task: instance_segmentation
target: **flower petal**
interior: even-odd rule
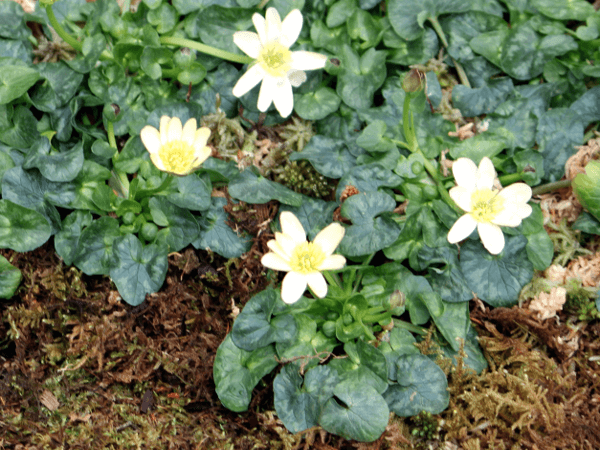
[[[307,77],[305,72],[301,70],[290,70],[287,75],[288,79],[293,87],[299,87],[305,80],[306,82]]]
[[[281,33],[281,21],[280,16],[277,10],[273,7],[269,7],[266,12],[265,21],[265,28],[266,38],[267,42],[275,41],[280,39]]]
[[[277,248],[277,250],[284,259],[289,260],[298,244],[294,239],[294,238],[284,233],[276,232],[275,235],[275,241],[277,242],[277,246],[278,247],[273,247],[273,252]],[[271,248],[271,246],[268,247]]]
[[[467,189],[460,186],[455,186],[448,191],[450,196],[460,208],[467,212],[472,212],[472,200],[471,202],[472,195],[472,191],[467,190]]]
[[[465,214],[458,219],[452,227],[449,232],[447,238],[448,242],[452,243],[456,243],[465,239],[474,231],[477,226],[477,222],[469,214]]]
[[[502,231],[499,226],[489,223],[479,223],[477,227],[480,238],[484,246],[491,254],[496,255],[500,253],[503,249],[505,244],[505,240]]]
[[[150,156],[150,158],[152,162],[159,170],[164,171],[165,171],[165,167],[158,153],[151,153]]]
[[[296,272],[289,272],[284,278],[282,283],[281,296],[283,301],[288,304],[294,303],[299,300],[305,291],[307,286],[307,278],[306,276]]]
[[[197,126],[197,122],[195,118],[190,118],[185,124],[183,128],[181,139],[187,143],[191,146],[194,146],[195,137]]]
[[[293,69],[300,70],[313,70],[317,69],[324,68],[328,59],[326,55],[320,54],[315,52],[301,51],[296,51],[291,54],[292,61],[291,59],[290,65]]]
[[[308,285],[317,297],[322,298],[327,295],[328,286],[322,274],[318,272],[312,273],[305,276]]]
[[[527,184],[523,183],[515,183],[501,190],[498,195],[502,197],[506,202],[510,202],[511,204],[520,203],[527,203],[531,198],[532,194],[532,190]]]
[[[341,224],[337,223],[331,223],[317,234],[313,242],[319,246],[325,254],[327,256],[332,255],[335,250],[343,238],[345,233],[345,228]]]
[[[477,179],[476,183],[477,189],[492,189],[494,180],[496,176],[496,172],[492,162],[488,157],[484,157],[480,162],[479,167],[477,173]]]
[[[341,255],[334,254],[327,257],[323,262],[318,268],[320,271],[329,270],[337,270],[341,269],[345,266],[346,262],[346,258]]]
[[[266,23],[265,19],[261,14],[256,13],[252,15],[252,19],[260,41],[263,45],[267,43],[266,30]]]
[[[495,216],[491,222],[496,225],[500,226],[515,227],[519,226],[523,220],[516,213],[515,208],[510,208],[505,208]]]
[[[161,116],[160,120],[160,124],[159,128],[160,132],[161,144],[164,145],[168,142],[168,127],[171,120],[172,119],[168,116]]]
[[[257,59],[259,54],[262,47],[261,41],[258,34],[253,32],[245,31],[239,31],[234,33],[233,38],[234,43],[245,53],[253,59]]]
[[[204,147],[205,146],[210,136],[211,132],[209,128],[205,127],[201,127],[195,131],[195,137],[194,135],[193,145],[196,146],[196,145]]]
[[[290,272],[291,268],[287,262],[282,258],[278,255],[272,252],[268,252],[262,256],[261,260],[261,264],[268,268],[274,270]]]
[[[306,234],[304,229],[301,223],[296,216],[292,213],[288,211],[283,211],[280,215],[280,221],[282,232],[286,235],[290,237],[298,244],[306,242]]]
[[[161,144],[160,134],[158,130],[151,126],[148,125],[141,129],[140,136],[142,141],[147,150],[151,154],[156,153],[160,150]]]
[[[258,63],[250,66],[246,72],[237,82],[232,91],[233,95],[236,97],[240,97],[245,94],[253,88],[264,79],[265,73]]]
[[[470,191],[474,190],[476,186],[477,171],[477,167],[471,159],[467,158],[460,158],[453,162],[452,169],[453,175],[458,186],[462,187]]]
[[[276,108],[282,117],[286,117],[290,115],[293,109],[293,91],[290,82],[287,78],[281,79],[281,84],[276,84],[276,89],[273,95],[273,101]]]
[[[181,140],[182,132],[182,125],[181,120],[177,117],[173,117],[168,125],[167,132],[167,141],[170,142]]]
[[[273,98],[277,89],[277,83],[278,79],[271,76],[267,74],[265,74],[260,88],[257,106],[260,111],[265,112],[270,106],[273,101]]]
[[[303,18],[301,13],[299,9],[294,9],[286,16],[281,25],[282,33],[279,42],[288,48],[296,42],[301,31],[303,23]]]
[[[193,165],[192,169],[194,170],[204,163],[212,154],[212,149],[207,146],[201,147],[195,143],[194,147],[195,149]]]

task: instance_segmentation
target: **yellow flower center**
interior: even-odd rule
[[[159,149],[159,156],[167,171],[176,174],[183,174],[187,173],[193,164],[195,155],[194,148],[184,141],[178,140],[168,142]]]
[[[493,191],[487,188],[476,190],[471,196],[472,210],[470,214],[477,222],[484,223],[490,223],[503,209],[503,205],[504,201],[502,197],[498,196],[498,191]]]
[[[304,274],[308,274],[318,272],[319,268],[326,258],[325,254],[319,246],[310,242],[305,242],[296,246],[292,254],[289,264],[292,270],[292,271]]]
[[[273,41],[266,44],[261,50],[258,56],[257,60],[261,67],[270,75],[274,77],[285,77],[291,68],[290,64],[292,59],[292,52],[278,41]]]

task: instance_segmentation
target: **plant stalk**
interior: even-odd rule
[[[159,41],[164,44],[191,48],[200,52],[226,60],[237,63],[250,64],[255,60],[248,56],[235,54],[227,51],[222,50],[188,39],[176,37],[162,36]]]

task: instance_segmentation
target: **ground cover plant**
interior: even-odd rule
[[[596,131],[600,120],[600,14],[591,2],[558,0],[438,2],[350,0],[152,0],[137,2],[46,0],[35,5],[0,0],[0,249],[0,390],[2,447],[18,448],[352,448],[599,448],[600,434],[591,426],[598,417],[597,365],[600,267],[600,140]]]

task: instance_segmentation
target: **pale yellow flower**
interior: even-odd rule
[[[270,269],[288,272],[283,280],[281,294],[283,301],[289,304],[296,302],[302,296],[308,285],[319,298],[325,297],[328,291],[326,280],[320,272],[326,270],[334,270],[343,268],[346,262],[344,257],[333,253],[343,238],[345,230],[339,223],[332,223],[318,233],[313,242],[307,242],[306,233],[297,217],[292,212],[282,212],[280,216],[281,232],[275,232],[275,239],[266,242],[271,251],[262,256],[261,263]]]
[[[234,33],[233,38],[234,42],[242,51],[255,60],[250,66],[248,70],[238,81],[233,89],[233,96],[240,97],[262,81],[258,99],[258,110],[265,112],[274,101],[275,106],[282,117],[287,117],[293,110],[293,99],[292,86],[298,87],[307,79],[304,70],[313,70],[325,67],[327,59],[326,55],[305,51],[289,51],[290,46],[297,40],[302,27],[303,19],[301,12],[297,9],[292,10],[282,22],[276,9],[271,7],[267,9],[265,18],[256,12],[252,18],[257,32],[241,31]]]
[[[197,121],[193,118],[189,119],[183,127],[180,118],[174,117],[162,116],[160,120],[160,131],[153,127],[148,125],[141,130],[140,136],[143,143],[150,155],[151,160],[158,169],[179,176],[185,176],[197,169],[211,154],[211,149],[206,144],[210,135],[210,129],[205,127],[197,128]]]
[[[457,185],[449,191],[450,197],[455,201],[457,205],[467,213],[458,219],[449,232],[447,240],[451,243],[456,243],[468,237],[476,228],[484,246],[491,254],[497,255],[504,249],[505,241],[500,226],[514,227],[519,226],[524,218],[528,217],[532,212],[532,208],[527,203],[533,194],[531,189],[526,183],[516,183],[500,190],[494,189],[494,180],[496,176],[496,172],[490,159],[484,156],[478,168],[473,161],[467,158],[460,158],[454,162],[452,169]]]

